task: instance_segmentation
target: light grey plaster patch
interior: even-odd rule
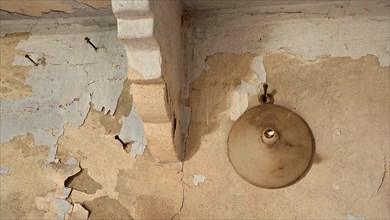
[[[55,197],[55,193],[51,192],[49,192],[46,198],[47,198],[49,203],[47,208],[45,208],[45,211],[48,215],[50,212],[50,217],[52,214],[56,215],[56,219],[58,220],[62,220],[65,219],[65,214],[69,211],[72,206],[67,200],[64,199],[68,198],[63,196],[68,193],[68,191],[66,187],[65,189],[62,193],[62,195],[59,195],[63,198],[57,198]],[[36,199],[36,204],[37,202],[38,196]],[[46,199],[44,198],[40,197],[43,199]],[[46,209],[48,208],[49,210]]]
[[[69,157],[67,161],[64,163],[67,165],[77,165],[78,163],[77,159],[73,157]]]
[[[63,190],[61,195],[63,199],[68,198],[69,194],[70,195],[72,188],[65,187]]]
[[[71,206],[71,204],[67,201],[63,199],[60,199],[54,198],[55,203],[59,209],[59,213],[57,213],[57,220],[61,220],[65,219],[65,214],[67,213]]]
[[[195,174],[194,176],[193,174],[193,182],[196,186],[200,184],[200,183],[204,183],[204,182],[206,178],[204,175],[199,174]]]
[[[54,20],[46,20],[40,25],[35,25],[30,20],[30,25],[32,30],[30,38],[19,43],[16,49],[27,51],[34,60],[45,59],[37,66],[33,66],[25,83],[32,86],[32,96],[24,99],[16,100],[0,100],[0,116],[1,122],[0,129],[1,135],[0,142],[4,143],[19,135],[33,134],[36,144],[49,146],[50,150],[47,162],[53,162],[57,151],[56,142],[63,133],[63,126],[67,124],[77,127],[83,124],[91,106],[100,112],[104,107],[104,113],[114,114],[124,81],[127,77],[127,61],[124,48],[117,38],[115,30],[101,29],[97,26],[87,27],[77,24],[60,24]],[[14,65],[28,66],[32,64],[23,56],[16,56]],[[87,35],[99,49],[97,53],[85,40]],[[53,28],[49,35],[46,28]],[[26,22],[25,26],[29,26]]]
[[[138,155],[142,155],[143,154],[145,149],[146,149],[147,142],[144,133],[144,125],[142,120],[137,112],[135,106],[132,106],[131,112],[130,113],[127,117],[123,117],[122,119],[123,123],[119,136],[124,142],[128,142],[133,141],[132,148],[130,154],[130,156],[134,158]]]
[[[263,56],[259,56],[261,55],[255,57],[251,65],[251,68],[255,73],[259,82],[261,83],[265,83],[266,81],[266,73],[263,62]]]
[[[0,170],[0,175],[8,174],[10,169],[9,167],[1,167]]]
[[[251,14],[254,8],[246,8],[227,10],[207,11],[199,12],[201,19],[189,20],[187,30],[188,35],[187,42],[189,46],[188,57],[189,81],[191,82],[199,76],[204,68],[204,62],[207,56],[220,52],[229,52],[234,53],[251,52],[259,55],[259,59],[267,53],[277,51],[284,48],[295,54],[301,55],[304,60],[314,60],[323,56],[359,58],[371,54],[378,56],[381,66],[389,66],[389,41],[388,34],[390,30],[389,22],[388,9],[377,1],[366,2],[362,1],[354,1],[344,5],[344,10],[336,11],[334,5],[330,3],[317,4],[319,3],[308,4],[303,7],[299,5],[269,6],[263,6],[255,9],[266,13]],[[301,12],[296,14],[285,13],[294,11]],[[255,59],[255,64],[261,61]],[[259,78],[260,82],[265,78]],[[369,13],[366,8],[370,7]]]
[[[62,163],[57,159],[55,159],[54,163],[61,163],[60,170],[61,169],[65,175],[70,176],[74,174],[74,172],[75,168],[79,168],[79,164],[77,160],[77,159],[73,158],[75,157],[70,157],[65,163]],[[53,164],[51,163],[47,163],[43,165],[44,168],[48,168],[52,167]]]
[[[0,26],[2,27],[0,30],[0,37],[3,37],[7,34],[14,33],[29,32],[33,35],[41,35],[62,34],[67,34],[75,32],[69,31],[69,26],[76,30],[80,33],[84,33],[100,31],[105,31],[109,30],[116,31],[116,21],[115,17],[111,16],[92,16],[90,17],[72,17],[68,18],[42,19],[30,19],[4,20],[0,20]]]
[[[259,87],[259,85],[255,84],[257,85],[250,84],[245,81],[241,80],[241,83],[237,88],[238,91],[245,94],[258,94],[260,92]]]
[[[361,217],[355,217],[354,215],[348,214],[347,219],[348,220],[365,220],[365,218],[363,217],[359,218]]]
[[[130,155],[132,158],[136,158],[138,156],[136,155],[141,155],[143,154],[145,149],[146,149],[146,145],[142,143],[136,142],[135,142],[130,146],[132,146],[131,150]]]

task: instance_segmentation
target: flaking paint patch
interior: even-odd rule
[[[263,60],[263,56],[259,56],[261,55],[255,57],[251,65],[252,70],[254,71],[256,75],[259,82],[260,83],[265,83],[266,81],[266,71],[264,67]]]
[[[46,159],[49,149],[44,146],[37,146],[34,142],[32,135],[14,137],[12,141],[4,144],[0,144],[1,151],[0,158],[0,167],[12,167],[11,172],[6,175],[0,175],[0,190],[1,198],[0,205],[1,207],[0,218],[5,219],[13,218],[24,219],[39,219],[48,218],[52,219],[56,217],[59,212],[59,208],[55,204],[55,200],[63,200],[67,198],[70,191],[63,188],[63,183],[69,172],[70,176],[74,170],[75,166],[63,163],[53,163],[47,164]],[[64,202],[57,201],[58,204],[63,205]]]
[[[0,67],[1,71],[0,78],[0,99],[19,99],[27,97],[31,95],[32,89],[30,85],[25,84],[28,72],[30,71],[31,67],[27,66],[20,66],[12,64],[17,54],[25,56],[26,52],[15,49],[21,40],[28,39],[30,33],[17,33],[15,34],[8,34],[5,36],[0,38],[0,54],[1,52]]]
[[[45,219],[52,219],[63,220],[65,217],[66,213],[70,211],[72,209],[72,205],[65,199],[68,197],[63,197],[63,194],[58,195],[52,192],[50,192],[44,197],[36,197],[35,199],[35,203],[37,208],[43,211],[45,211],[45,213],[43,217]]]
[[[114,138],[115,134],[106,134],[105,128],[100,123],[101,117],[111,117],[101,112],[91,109],[83,125],[78,128],[66,125],[64,135],[59,138],[57,157],[61,161],[65,161],[70,157],[77,158],[80,162],[80,167],[88,171],[88,175],[85,175],[87,181],[74,182],[76,188],[72,192],[69,199],[74,203],[83,203],[86,201],[90,201],[103,196],[107,196],[113,199],[117,199],[118,194],[115,190],[116,180],[119,170],[123,169],[127,170],[133,167],[136,160],[132,158],[122,149],[122,145]],[[92,183],[91,188],[87,184]]]
[[[206,178],[204,175],[199,174],[195,174],[194,176],[193,174],[193,181],[194,185],[198,186],[200,184],[205,182]]]
[[[51,148],[48,158],[48,162],[53,162],[55,158],[57,139],[63,132],[63,126],[67,124],[78,128],[84,121],[91,105],[95,109],[100,111],[104,109],[104,113],[114,114],[127,72],[127,63],[124,49],[117,39],[115,31],[101,30],[95,26],[95,32],[82,33],[86,31],[91,31],[91,27],[84,28],[77,24],[72,25],[58,25],[58,29],[67,29],[75,34],[63,34],[39,35],[40,32],[33,32],[30,38],[19,43],[16,49],[29,51],[33,60],[44,57],[46,61],[46,65],[33,66],[28,74],[26,84],[32,86],[33,96],[20,100],[0,100],[1,122],[1,143],[7,142],[17,135],[32,133],[37,144],[49,146]],[[32,63],[23,56],[19,55],[14,60],[14,65],[27,66],[32,66]],[[96,53],[84,39],[87,34],[100,49]],[[10,124],[14,126],[5,126]]]
[[[355,217],[354,215],[350,214],[347,215],[347,220],[365,220],[365,218],[363,217]]]
[[[194,13],[187,23],[187,39],[189,60],[188,65],[190,82],[194,81],[202,72],[205,68],[204,60],[210,55],[220,52],[231,52],[240,53],[244,51],[258,54],[258,60],[255,60],[261,71],[261,57],[270,52],[275,52],[282,48],[289,50],[293,53],[301,55],[304,60],[314,60],[323,56],[344,57],[351,57],[355,59],[371,54],[378,57],[381,66],[389,66],[389,53],[390,49],[388,33],[390,32],[388,10],[381,1],[370,1],[369,3],[361,1],[356,1],[346,4],[342,4],[342,11],[330,2],[322,3],[320,8],[318,3],[306,4],[304,8],[299,5],[292,4],[288,5],[262,6],[254,8],[226,9],[222,10],[207,10]],[[253,13],[254,9],[258,13]],[[287,13],[293,11],[297,13]]]
[[[0,170],[0,175],[8,174],[10,170],[10,167],[4,166],[6,167],[1,167]]]
[[[74,220],[88,219],[89,211],[83,208],[83,206],[79,203],[75,203],[71,209],[67,214],[66,213],[65,219]]]
[[[143,154],[146,148],[147,142],[144,132],[144,125],[142,120],[138,114],[136,108],[133,106],[131,110],[130,114],[122,119],[123,123],[123,125],[119,137],[125,142],[135,141],[133,142],[130,154],[130,156],[134,158],[138,156]]]

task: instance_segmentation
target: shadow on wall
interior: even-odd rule
[[[198,78],[190,84],[190,92],[189,104],[192,109],[191,120],[189,128],[189,135],[187,140],[186,149],[185,160],[189,160],[196,154],[200,147],[213,147],[208,145],[207,135],[223,124],[224,129],[230,130],[232,123],[229,116],[229,110],[232,104],[231,98],[235,89],[240,84],[242,80],[248,81],[253,77],[253,73],[250,67],[253,60],[256,55],[249,53],[240,54],[224,53],[218,53],[206,58],[206,65],[209,66],[208,70],[204,70]],[[228,131],[226,135],[219,137],[227,140]]]
[[[200,148],[209,148],[214,147],[211,141],[207,135],[218,129],[222,130],[217,134],[214,132],[213,139],[217,135],[222,139],[226,140],[222,143],[226,143],[233,122],[229,117],[229,113],[232,103],[232,99],[233,93],[242,80],[249,81],[253,78],[253,73],[250,67],[255,55],[248,53],[242,54],[222,53],[218,53],[214,55],[207,57],[206,64],[209,68],[203,71],[201,75],[194,81],[190,85],[190,97],[189,101],[192,112],[191,122],[189,128],[189,135],[186,148],[185,160],[189,160],[197,153]],[[284,187],[290,186],[298,182],[307,175],[313,164],[321,161],[320,155],[316,155],[316,145],[313,133],[306,121],[304,120],[309,129],[312,140],[312,144],[313,148],[311,158],[308,166],[302,175],[297,179]],[[273,95],[277,94],[275,89],[270,93]]]

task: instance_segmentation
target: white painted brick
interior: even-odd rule
[[[150,9],[149,4],[149,0],[112,0],[112,6],[113,12],[115,15],[120,14],[125,14],[122,12],[133,13],[145,11],[149,11]]]
[[[158,79],[162,77],[161,68],[161,57],[160,50],[158,49],[150,50],[152,51],[146,50],[142,50],[135,49],[131,50],[127,50],[128,65],[142,75],[142,77],[140,78],[129,78],[132,80],[137,80],[146,79],[144,80],[153,79]]]
[[[130,19],[132,20],[119,19],[117,20],[118,36],[119,39],[134,38],[141,38],[152,37],[153,35],[153,27],[154,23],[153,21],[153,17],[144,17],[140,19]]]

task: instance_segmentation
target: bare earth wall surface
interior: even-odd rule
[[[174,70],[168,78],[173,99],[187,98],[187,103],[171,103],[175,114],[182,114],[181,106],[185,104],[192,110],[186,147],[185,161],[159,163],[146,143],[142,121],[130,93],[131,82],[127,79],[131,71],[125,49],[117,37],[116,19],[109,13],[110,1],[67,0],[33,5],[2,3],[0,15],[10,19],[1,20],[0,129],[0,219],[7,219],[222,219],[345,219],[352,216],[369,219],[389,219],[389,119],[390,104],[389,71],[389,1],[333,1],[278,5],[265,3],[255,7],[185,12],[182,22],[185,33],[186,71],[179,81],[173,79],[180,73],[179,36],[170,36],[171,42],[161,48],[166,70]],[[231,165],[227,153],[227,138],[234,121],[249,108],[258,105],[259,85],[266,80],[269,84],[276,103],[294,111],[303,117],[312,130],[316,145],[314,163],[305,177],[290,187],[273,190],[257,188],[240,178]],[[164,20],[160,19],[156,24],[158,33],[164,33]],[[178,82],[187,78],[187,91],[180,91]],[[99,48],[97,52],[85,40],[87,36]],[[114,136],[118,135],[126,142],[124,147]],[[25,58],[28,53],[38,66]],[[176,25],[171,32],[181,32]],[[42,17],[38,21],[30,16]],[[175,50],[168,50],[174,44]],[[95,13],[100,16],[88,17]],[[179,25],[177,19],[172,24]],[[174,62],[169,58],[174,54]]]
[[[218,53],[209,58],[210,71],[204,73],[190,85],[190,103],[193,107],[192,119],[189,130],[188,153],[194,153],[191,159],[185,162],[184,173],[202,173],[207,178],[204,184],[199,187],[187,187],[181,218],[247,219],[251,218],[312,219],[336,219],[345,218],[350,214],[366,218],[381,219],[389,219],[388,206],[389,179],[387,175],[388,166],[389,126],[389,67],[379,67],[377,57],[369,56],[354,60],[350,58],[327,58],[314,61],[304,61],[294,55],[284,52],[277,52],[265,56],[264,61],[268,82],[275,91],[275,104],[284,106],[300,114],[306,121],[312,130],[316,143],[316,153],[314,163],[308,174],[299,182],[289,187],[275,190],[257,188],[239,177],[231,165],[227,155],[227,140],[232,124],[229,113],[232,103],[233,92],[240,82],[251,77],[253,73],[249,71],[254,55],[244,54]],[[250,106],[256,105],[257,96],[252,96]],[[190,182],[191,178],[185,175],[184,182]],[[362,92],[361,86],[368,92]]]
[[[183,191],[179,163],[160,164],[156,162],[147,149],[142,120],[133,105],[130,93],[130,82],[127,78],[128,73],[126,53],[117,36],[116,21],[113,15],[106,16],[107,1],[79,0],[87,6],[79,6],[73,10],[69,5],[73,6],[78,3],[71,1],[57,1],[47,5],[47,1],[39,1],[32,8],[27,5],[2,2],[1,9],[18,13],[0,12],[8,19],[1,20],[1,141],[0,180],[1,184],[0,219],[105,219],[160,218],[169,219],[177,213],[182,203],[182,195]],[[95,13],[100,16],[88,17],[92,10],[87,7],[105,9]],[[97,51],[84,40],[87,36],[98,49]],[[120,135],[126,146],[122,146],[114,135]],[[21,19],[27,16],[43,16],[39,19]],[[25,57],[27,53],[38,67]],[[80,9],[85,10],[85,17],[80,16]]]
[[[184,204],[180,214],[181,219],[197,218],[234,219],[336,219],[355,218],[389,219],[389,112],[390,108],[389,67],[389,4],[381,1],[336,1],[242,8],[188,12],[186,23],[186,48],[189,83],[189,105],[192,111],[183,172],[183,182],[191,183],[194,174],[202,174],[206,180],[199,185],[185,185]],[[258,104],[259,84],[268,82],[276,104],[284,106],[298,113],[308,124],[314,135],[316,150],[313,164],[305,177],[293,185],[286,188],[271,190],[254,187],[238,176],[228,160],[227,150],[227,139],[233,123],[245,110]]]

